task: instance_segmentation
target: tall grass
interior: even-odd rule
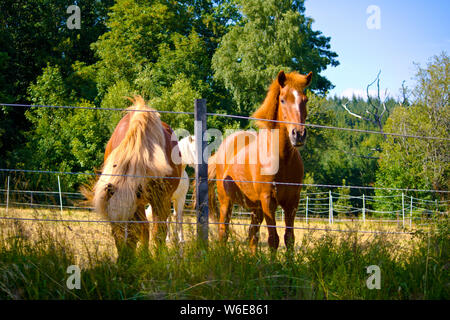
[[[48,232],[41,228],[38,235],[31,240],[18,227],[1,232],[0,243],[0,299],[449,299],[449,224],[448,220],[442,220],[428,233],[417,232],[406,245],[387,235],[376,235],[364,240],[356,233],[336,233],[306,234],[298,248],[291,253],[281,249],[274,255],[264,246],[253,256],[247,248],[247,244],[234,239],[225,245],[211,240],[206,248],[193,241],[180,246],[173,245],[157,249],[141,250],[127,260],[118,263],[115,257],[106,252],[101,253],[97,251],[84,252],[63,236]],[[78,263],[81,268],[81,289],[70,290],[66,287],[67,267]],[[368,275],[365,268],[370,265],[378,265],[381,270],[381,289],[369,290],[366,285]]]

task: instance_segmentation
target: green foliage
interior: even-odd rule
[[[149,105],[158,110],[164,111],[165,110],[187,112],[194,112],[193,100],[201,98],[201,94],[195,90],[190,81],[181,75],[173,84],[170,88],[162,88],[162,92],[160,96],[154,98],[149,101]],[[177,128],[188,130],[190,132],[194,132],[194,123],[193,115],[175,114],[162,114],[161,119],[169,123],[177,123]]]
[[[107,8],[112,4],[114,0],[88,0],[76,3],[80,8],[82,16],[81,30],[67,28],[66,23],[69,15],[66,11],[69,6],[75,3],[71,0],[5,0],[0,2],[0,103],[29,103],[28,89],[30,85],[41,73],[48,63],[60,66],[62,78],[71,77],[72,65],[78,61],[91,65],[95,61],[94,54],[90,49],[90,44],[96,40],[107,29],[104,23]],[[28,139],[24,133],[28,131],[31,125],[24,115],[26,109],[22,108],[2,107],[0,113],[0,162],[2,166],[14,167],[23,160],[22,147]],[[91,99],[94,94],[90,93],[83,98]],[[74,87],[78,84],[73,82]],[[3,130],[7,133],[1,134]]]
[[[183,14],[185,11],[180,3],[163,1],[119,0],[111,7],[107,24],[109,31],[100,36],[92,46],[99,59],[96,65],[97,71],[97,84],[100,95],[104,94],[109,86],[120,80],[126,79],[130,84],[147,63],[156,63],[158,57],[158,48],[161,44],[170,42],[170,37],[174,32],[181,31],[185,18]],[[177,11],[180,15],[176,16]]]
[[[32,130],[28,133],[29,139],[26,149],[32,151],[32,155],[26,160],[25,167],[40,170],[46,170],[66,172],[92,172],[92,168],[100,168],[103,150],[109,135],[106,119],[102,111],[77,109],[36,108],[32,108],[26,112],[26,117],[32,124]],[[63,106],[72,105],[83,107],[96,107],[90,103],[82,100],[75,100],[74,95],[70,93],[62,77],[60,69],[49,65],[35,83],[30,86],[30,95],[34,104]],[[82,183],[87,181],[87,176],[81,175],[64,175],[64,187],[70,190],[76,188]],[[51,176],[40,181],[43,186],[47,183],[50,185]]]
[[[346,181],[344,178],[342,181],[342,186],[344,187],[340,187],[337,189],[338,197],[337,201],[335,203],[335,208],[339,213],[340,215],[344,215],[348,214],[349,207],[351,207],[350,198],[349,199],[350,193],[350,188],[345,186],[346,185]]]
[[[232,27],[224,37],[212,60],[215,78],[221,81],[232,94],[234,100],[238,106],[237,114],[249,115],[254,109],[256,105],[262,102],[267,86],[280,70],[290,71],[294,70],[304,73],[313,71],[314,75],[311,89],[324,92],[332,87],[331,83],[319,73],[330,65],[334,66],[338,65],[335,53],[329,50],[329,38],[322,36],[320,32],[311,30],[312,19],[304,17],[304,1],[295,1],[253,0],[251,1],[240,1],[243,18],[242,22]]]
[[[431,140],[389,136],[383,143],[379,169],[376,182],[377,186],[392,188],[426,189],[449,190],[449,178],[450,166],[448,160],[449,141],[443,140]],[[386,132],[410,135],[441,137],[448,139],[450,130],[450,111],[448,97],[448,86],[450,81],[449,72],[449,60],[446,54],[434,57],[426,69],[418,68],[417,75],[417,85],[414,90],[416,99],[410,107],[399,106],[394,109],[385,126]],[[424,198],[431,198],[432,194],[414,192],[414,196]],[[378,190],[377,195],[391,194],[392,192]]]

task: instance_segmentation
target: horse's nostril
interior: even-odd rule
[[[297,133],[296,129],[292,129],[292,135],[295,136],[297,135]]]

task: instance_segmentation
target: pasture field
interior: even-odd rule
[[[279,229],[280,247],[276,256],[267,249],[267,232],[265,227],[261,228],[260,251],[252,256],[245,242],[247,226],[232,226],[232,233],[228,243],[224,245],[216,241],[216,228],[212,225],[209,244],[207,249],[195,241],[196,224],[185,224],[186,243],[180,245],[171,243],[160,249],[140,250],[126,261],[117,262],[114,242],[110,234],[109,224],[93,222],[57,222],[0,220],[0,299],[449,299],[449,219],[443,219],[411,235],[379,234],[305,230],[296,230],[296,244],[294,253],[287,253],[282,242],[284,231]],[[61,218],[59,211],[46,210],[11,209],[7,216],[47,219]],[[395,226],[382,227],[380,223],[366,224],[333,224],[333,229],[346,229],[398,231]],[[70,290],[66,287],[67,267],[71,265],[78,265],[81,270],[81,288]],[[366,283],[369,276],[365,268],[370,265],[378,265],[381,271],[381,289],[368,290]],[[62,219],[97,220],[97,215],[87,211],[64,211]],[[327,223],[310,223],[310,228],[326,228]],[[249,223],[247,219],[233,219],[234,223]],[[185,221],[194,222],[194,217],[187,217]],[[296,221],[296,227],[305,225]]]

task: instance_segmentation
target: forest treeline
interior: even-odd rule
[[[379,97],[346,99],[327,95],[334,85],[320,72],[339,64],[338,55],[330,46],[330,38],[313,28],[313,19],[305,15],[305,5],[303,0],[189,0],[183,1],[161,0],[94,0],[76,1],[81,13],[81,29],[69,29],[67,8],[75,2],[67,0],[2,0],[0,4],[0,103],[18,103],[63,106],[82,106],[119,109],[116,111],[10,107],[0,106],[0,168],[47,170],[65,172],[91,172],[101,166],[105,145],[129,101],[123,97],[141,94],[157,110],[193,111],[194,98],[206,98],[209,112],[249,116],[263,100],[268,86],[279,70],[315,73],[309,90],[308,123],[414,135],[449,138],[449,58],[446,52],[436,54],[425,67],[417,66],[415,88],[404,88],[400,98]],[[305,165],[305,183],[449,190],[449,141],[415,139],[314,128],[310,128],[308,144],[301,150]],[[55,175],[21,173],[2,173],[2,184],[7,175],[13,175],[17,188],[55,189]],[[208,127],[221,130],[253,127],[254,123],[221,117],[208,117]],[[193,117],[186,115],[163,114],[161,118],[174,128],[184,128],[193,133]],[[66,175],[61,177],[65,191],[75,191],[90,178],[83,175]],[[415,192],[410,194],[430,199],[445,195]],[[377,195],[397,193],[378,189]],[[350,194],[361,194],[363,190],[351,189]],[[309,192],[321,188],[307,188]]]

